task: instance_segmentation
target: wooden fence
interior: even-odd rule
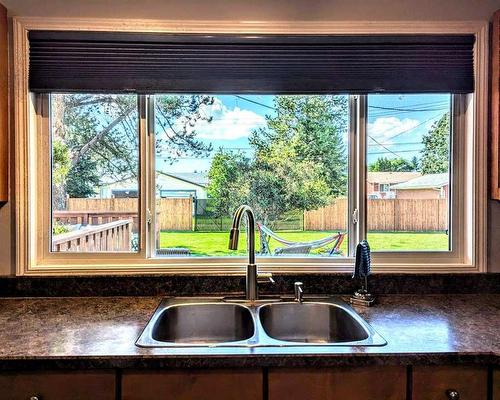
[[[125,219],[102,224],[103,225],[89,225],[88,227],[78,230],[53,236],[52,243],[53,251],[60,252],[108,252],[131,251],[131,229],[133,221],[130,219]]]
[[[374,199],[367,201],[367,227],[369,231],[444,231],[448,229],[448,199]],[[332,205],[313,211],[305,211],[304,216],[304,230],[315,230],[319,231],[328,230],[346,230],[347,216],[347,198],[338,198]]]
[[[127,218],[132,218],[134,221],[133,231],[137,233],[138,225],[138,199],[126,198],[92,199],[84,198],[69,198],[67,205],[68,211],[54,211],[54,217],[65,223],[67,222],[61,218],[65,215],[61,214],[59,219],[57,213],[67,213],[69,219],[69,223],[84,223],[82,222],[71,222],[87,219],[94,222],[88,223],[102,223],[119,219]],[[193,202],[191,198],[163,198],[156,201],[156,208],[158,229],[163,230],[193,230]]]
[[[309,230],[320,231],[329,230],[346,231],[347,223],[348,203],[346,198],[338,198],[335,202],[328,206],[317,210],[309,211],[304,212],[304,230]]]
[[[159,230],[187,230],[189,231],[193,230],[193,200],[190,198],[166,198],[157,200],[156,204],[157,222]]]
[[[367,201],[368,231],[443,231],[448,229],[448,199],[375,199]],[[103,199],[85,199],[69,198],[67,211],[54,211],[54,217],[64,223],[101,224],[117,220],[133,219],[133,232],[137,232],[138,226],[138,199],[121,198]],[[191,198],[168,198],[157,200],[156,206],[157,218],[157,229],[162,230],[170,230],[191,231],[193,227],[193,202]],[[327,230],[336,230],[345,231],[347,226],[348,204],[346,198],[338,198],[331,205],[317,210],[304,212],[304,230],[322,231]]]

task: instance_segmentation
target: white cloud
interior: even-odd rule
[[[253,130],[265,125],[266,121],[264,117],[252,111],[241,109],[237,107],[230,109],[223,104],[220,100],[216,98],[213,105],[205,106],[201,112],[206,116],[212,116],[212,122],[202,121],[198,121],[193,128],[197,132],[197,136],[201,138],[215,140],[235,140],[241,138],[248,137]]]
[[[416,127],[421,122],[418,120],[406,118],[402,120],[396,117],[382,117],[377,119],[372,123],[368,123],[368,134],[376,140],[383,143],[391,143],[390,138],[393,136]]]

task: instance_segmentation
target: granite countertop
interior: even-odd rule
[[[160,301],[162,297],[108,297],[0,298],[0,369],[31,368],[102,368],[233,367],[309,366],[354,365],[477,363],[500,365],[500,294],[464,295],[392,295],[379,297],[379,303],[374,308],[355,308],[389,344],[383,347],[267,348],[204,348],[196,349],[140,348],[134,345],[136,340]]]

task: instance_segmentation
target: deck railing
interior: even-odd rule
[[[60,210],[53,212],[53,218],[60,223],[73,225],[77,224],[86,225],[99,225],[120,220],[132,219],[133,221],[132,230],[135,234],[138,230],[138,212],[120,211],[94,211],[90,210],[82,211],[72,211]]]
[[[131,234],[133,219],[124,219],[98,225],[90,225],[82,229],[53,236],[52,241],[52,247],[54,252],[110,252],[131,251]]]

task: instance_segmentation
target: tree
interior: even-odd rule
[[[409,161],[401,157],[390,159],[386,157],[379,157],[375,162],[369,165],[368,170],[371,172],[412,172],[418,170],[418,159],[414,156],[411,161]]]
[[[79,162],[72,167],[69,172],[66,179],[66,192],[70,198],[86,198],[97,194],[96,188],[98,187],[101,181],[100,177],[98,173],[97,162],[93,160],[90,156],[86,155],[79,160]]]
[[[207,144],[197,139],[197,133],[195,127],[199,121],[211,122],[212,118],[204,109],[214,104],[214,97],[205,95],[162,95],[155,98],[155,122],[159,129],[156,134],[156,155],[162,158],[171,164],[175,163],[178,158],[182,156],[191,157],[201,157],[209,155],[213,149],[211,144]]]
[[[267,126],[253,132],[249,139],[250,143],[256,150],[257,158],[271,152],[273,148],[291,148],[297,161],[309,161],[317,165],[333,195],[345,195],[347,186],[347,158],[346,147],[342,135],[347,132],[348,103],[346,96],[276,96],[274,100],[275,115],[266,117]]]
[[[137,99],[136,95],[54,94],[52,98],[52,131],[53,143],[59,143],[65,149],[70,168],[63,168],[54,162],[54,174],[61,177],[54,184],[55,193],[59,193],[56,203],[60,203],[65,194],[80,197],[87,197],[94,194],[97,187],[104,182],[113,182],[127,180],[137,180],[139,172],[139,124]],[[199,95],[191,96],[185,95],[177,96],[156,96],[155,112],[157,133],[156,154],[172,164],[180,155],[199,156],[210,152],[212,147],[196,139],[195,123],[199,120],[208,120],[201,111],[203,107],[212,105],[213,97]]]
[[[342,135],[347,131],[347,98],[343,96],[275,96],[274,101],[275,115],[266,116],[266,127],[255,130],[249,138],[249,142],[254,151],[255,156],[250,175],[249,202],[257,212],[259,218],[265,222],[269,223],[288,211],[297,210],[310,210],[326,205],[332,198],[346,194],[347,186],[347,161],[346,148]]]
[[[240,153],[225,151],[221,148],[215,154],[212,160],[208,175],[209,180],[209,184],[207,188],[207,193],[210,199],[210,209],[216,218],[221,218],[230,216],[239,205],[246,201],[246,186],[243,178],[246,176],[249,170],[249,160]]]
[[[52,163],[53,167],[52,178],[52,202],[54,209],[64,209],[66,199],[65,184],[66,178],[71,168],[71,163],[69,157],[69,151],[67,146],[59,139],[55,139],[52,144]]]
[[[311,210],[328,204],[331,199],[331,190],[322,174],[320,166],[310,161],[302,160],[296,155],[296,150],[291,147],[281,147],[277,143],[271,154],[266,156],[262,155],[254,161],[250,173],[248,196],[248,202],[255,210],[259,219],[265,224],[272,227],[276,220],[285,218],[284,213],[295,210]]]
[[[450,147],[450,113],[445,113],[431,128],[427,134],[423,135],[422,141],[423,139],[424,148],[421,153],[421,170],[422,174],[426,174],[443,173],[448,172],[449,167]]]

